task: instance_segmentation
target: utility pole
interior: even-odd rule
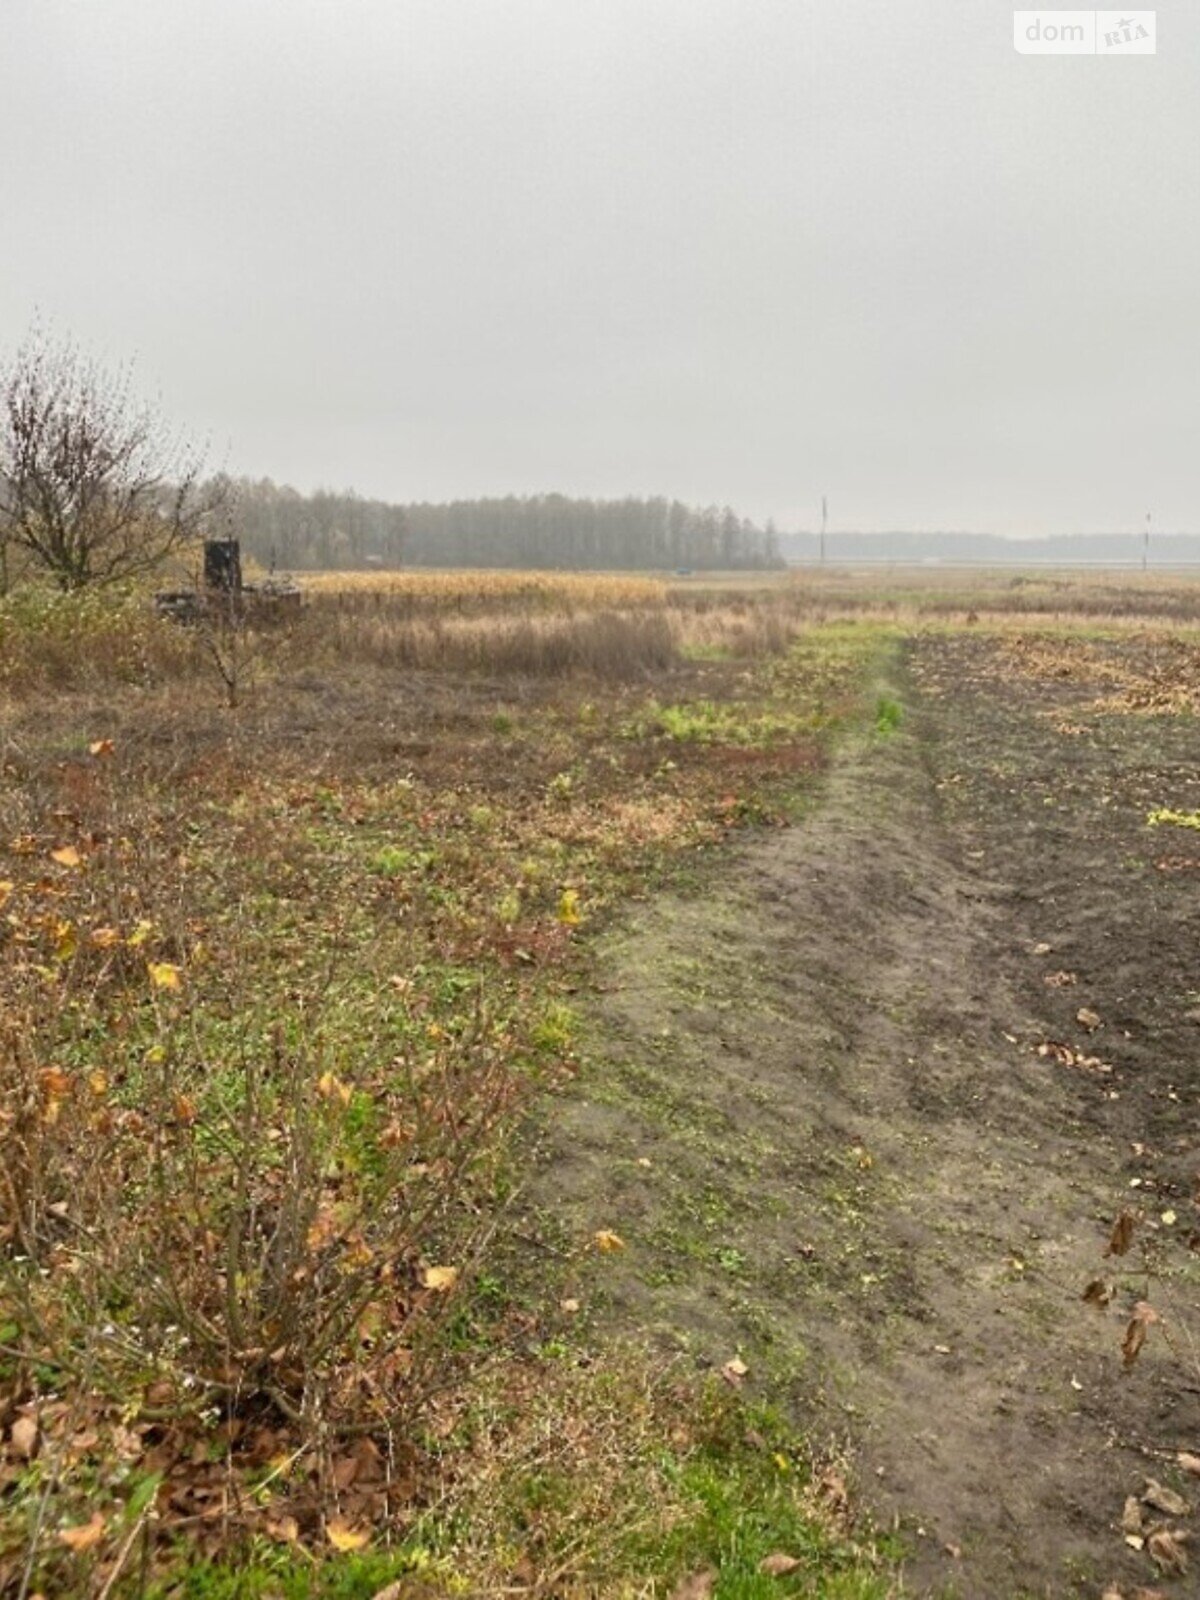
[[[1148,551],[1151,527],[1151,513],[1147,512],[1145,518],[1145,527],[1143,537],[1143,546],[1142,569],[1144,573],[1147,570],[1148,562]]]
[[[826,560],[826,535],[828,515],[827,496],[822,495],[822,510],[820,544],[820,562],[823,567]]]

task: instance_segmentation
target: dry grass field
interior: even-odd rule
[[[1186,1446],[1200,1452],[1189,1354],[1194,1109],[1194,896],[1200,588],[1189,578],[828,571],[740,581],[515,574],[322,575],[297,616],[232,630],[159,620],[144,594],[9,595],[0,609],[0,1593],[22,1596],[406,1596],[877,1597],[907,1593],[1098,1595],[1109,1579],[1185,1592],[1172,1552],[1185,1561]],[[1016,1449],[1045,1448],[1047,1491],[1005,1484],[1002,1441],[980,1447],[953,1485],[955,1453],[988,1435],[1002,1402]],[[1121,1486],[1137,1496],[1141,1466],[1167,1492],[1123,1542]],[[943,1442],[906,1450],[915,1425],[910,1396]]]

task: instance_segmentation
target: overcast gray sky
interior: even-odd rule
[[[1013,49],[1011,7],[984,0],[0,0],[0,332],[11,346],[37,309],[107,358],[137,354],[143,384],[235,470],[403,499],[547,490],[606,495],[663,492],[808,527],[826,490],[837,527],[977,528],[1017,533],[1134,527],[1152,507],[1157,526],[1200,528],[1200,10],[1179,0],[1159,9],[1159,55],[1133,59],[1020,57]]]

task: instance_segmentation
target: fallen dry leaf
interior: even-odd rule
[[[1121,1529],[1124,1534],[1141,1534],[1143,1529],[1143,1520],[1140,1500],[1135,1496],[1126,1497],[1121,1522]]]
[[[42,1081],[42,1087],[51,1099],[65,1099],[75,1085],[69,1072],[64,1072],[61,1067],[43,1067],[40,1077]]]
[[[1146,1487],[1141,1497],[1144,1504],[1168,1516],[1181,1517],[1188,1515],[1190,1507],[1181,1495],[1152,1479],[1146,1479]]]
[[[1196,1476],[1200,1476],[1200,1456],[1186,1452],[1180,1452],[1177,1457],[1177,1464],[1183,1471]]]
[[[179,967],[170,963],[158,963],[148,962],[146,968],[154,988],[176,991],[182,987],[182,979]]]
[[[1082,1026],[1091,1031],[1100,1027],[1102,1023],[1100,1016],[1093,1010],[1087,1007],[1082,1007],[1077,1012],[1076,1019]]]
[[[781,1552],[777,1552],[767,1556],[759,1564],[759,1572],[767,1576],[779,1577],[787,1575],[797,1570],[802,1565],[798,1559]]]
[[[681,1581],[672,1592],[670,1600],[710,1600],[716,1580],[716,1574],[711,1570],[705,1570],[693,1574]]]
[[[602,1253],[612,1253],[625,1249],[625,1241],[615,1232],[605,1229],[600,1229],[593,1236],[593,1241],[597,1249]]]
[[[1124,1210],[1118,1217],[1113,1225],[1108,1244],[1105,1252],[1106,1256],[1121,1256],[1127,1253],[1132,1243],[1136,1219],[1132,1213]]]
[[[1047,987],[1060,988],[1074,985],[1077,980],[1076,974],[1069,971],[1061,970],[1045,975],[1043,980]]]
[[[25,1459],[32,1459],[37,1453],[39,1430],[37,1419],[32,1416],[21,1416],[13,1423],[10,1434],[11,1445],[13,1453]]]
[[[849,1512],[849,1494],[844,1477],[831,1467],[823,1473],[817,1483],[817,1491],[824,1502],[835,1515],[843,1517]]]
[[[96,1511],[88,1523],[64,1528],[59,1531],[57,1536],[59,1541],[74,1553],[81,1554],[93,1548],[103,1538],[105,1530],[105,1520],[100,1513]]]
[[[558,920],[566,926],[578,926],[582,919],[579,907],[579,896],[577,890],[567,889],[562,892],[560,897],[557,914]]]
[[[732,1387],[739,1388],[749,1371],[748,1366],[739,1358],[735,1357],[725,1363],[721,1369],[721,1375]]]
[[[1160,1320],[1157,1312],[1147,1302],[1138,1302],[1135,1306],[1122,1343],[1122,1350],[1125,1367],[1131,1367],[1137,1359],[1144,1344],[1149,1327]]]
[[[320,1075],[317,1084],[317,1092],[324,1100],[336,1101],[345,1107],[349,1106],[353,1097],[353,1089],[334,1073],[328,1070]]]
[[[1114,1297],[1115,1289],[1112,1284],[1102,1279],[1094,1279],[1088,1283],[1081,1297],[1085,1303],[1094,1304],[1101,1308],[1106,1307]]]
[[[112,756],[114,749],[113,739],[104,738],[93,741],[89,744],[89,753],[95,758],[104,758]]]
[[[1186,1556],[1182,1547],[1187,1534],[1177,1530],[1162,1529],[1150,1535],[1147,1544],[1148,1554],[1163,1573],[1184,1574],[1188,1565]]]
[[[1184,1554],[1184,1543],[1188,1535],[1175,1528],[1160,1528],[1157,1533],[1151,1533],[1145,1544],[1150,1553],[1150,1559],[1161,1573],[1187,1573],[1187,1558]]]
[[[295,1518],[288,1514],[277,1519],[267,1520],[266,1527],[269,1537],[278,1542],[291,1544],[297,1542],[299,1538],[299,1525]]]
[[[68,845],[50,852],[51,859],[61,866],[69,868],[79,868],[82,863],[82,859],[77,849],[73,846]]]
[[[510,1576],[519,1585],[528,1587],[534,1585],[537,1580],[537,1570],[534,1563],[527,1552],[523,1552],[511,1568]]]
[[[451,1266],[429,1266],[422,1271],[421,1280],[423,1287],[438,1292],[447,1292],[455,1287],[459,1276],[458,1268]]]
[[[335,1517],[326,1522],[326,1536],[330,1544],[339,1552],[348,1553],[364,1549],[370,1541],[370,1532],[354,1528],[345,1518]]]

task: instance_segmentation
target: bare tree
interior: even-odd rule
[[[57,341],[37,328],[0,377],[0,545],[23,552],[65,591],[127,578],[151,569],[197,531],[212,507],[213,486],[201,483],[202,457],[166,429],[156,413],[133,397],[130,367],[107,372],[82,354],[72,342]]]

